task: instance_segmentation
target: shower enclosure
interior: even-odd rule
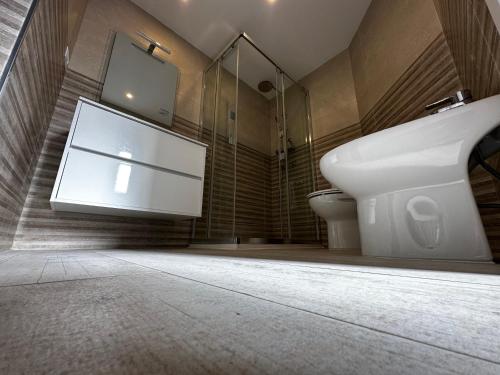
[[[319,239],[319,226],[306,198],[307,194],[315,190],[315,185],[308,92],[296,82],[254,44],[247,34],[241,34],[227,46],[204,72],[202,104],[200,118],[200,139],[209,144],[206,167],[204,194],[203,216],[194,223],[193,236],[195,241],[222,243],[259,242],[294,242],[301,243],[314,242]]]

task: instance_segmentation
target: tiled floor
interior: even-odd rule
[[[403,261],[333,255],[327,251],[309,250],[264,249],[260,250],[97,251],[33,252],[11,251],[0,253],[0,373],[111,373],[234,374],[238,373],[335,374],[500,374],[500,266],[449,262]]]

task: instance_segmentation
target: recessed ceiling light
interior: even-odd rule
[[[128,92],[124,95],[129,99],[133,99],[134,97],[132,93]]]

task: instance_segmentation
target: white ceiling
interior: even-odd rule
[[[131,0],[135,3],[210,57],[214,57],[233,39],[241,32],[246,32],[262,50],[297,81],[348,47],[369,5],[372,0]],[[258,72],[255,72],[252,82],[258,80]],[[269,73],[262,72],[262,79],[270,79],[263,77]]]

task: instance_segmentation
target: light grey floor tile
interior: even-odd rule
[[[237,373],[336,374],[496,374],[500,369],[498,365],[337,321],[233,292],[166,275],[146,274],[120,277],[2,288],[0,295],[0,368],[1,374],[68,372],[93,373],[117,373],[233,374]]]
[[[147,272],[156,272],[139,265],[135,264],[119,259],[108,257],[89,251],[12,251],[10,256],[5,256],[4,262],[0,260],[0,286],[63,281],[76,279],[130,275]]]
[[[13,251],[0,253],[0,373],[176,373],[223,373],[434,374],[500,374],[500,339],[497,328],[500,324],[500,283],[497,265],[473,266],[467,273],[467,265],[451,265],[456,271],[445,271],[449,265],[419,263],[420,270],[410,269],[407,262],[397,262],[386,268],[380,260],[334,258],[324,252],[295,251],[289,256],[267,250],[258,257],[244,253],[176,251]]]
[[[458,352],[465,353],[496,362],[500,360],[500,338],[495,327],[500,327],[500,286],[474,283],[479,275],[470,275],[471,283],[436,280],[428,270],[429,279],[377,273],[361,272],[309,267],[298,267],[293,263],[259,261],[227,258],[223,259],[164,253],[114,252],[108,255],[143,265],[175,275],[231,290],[323,315],[343,321]]]

